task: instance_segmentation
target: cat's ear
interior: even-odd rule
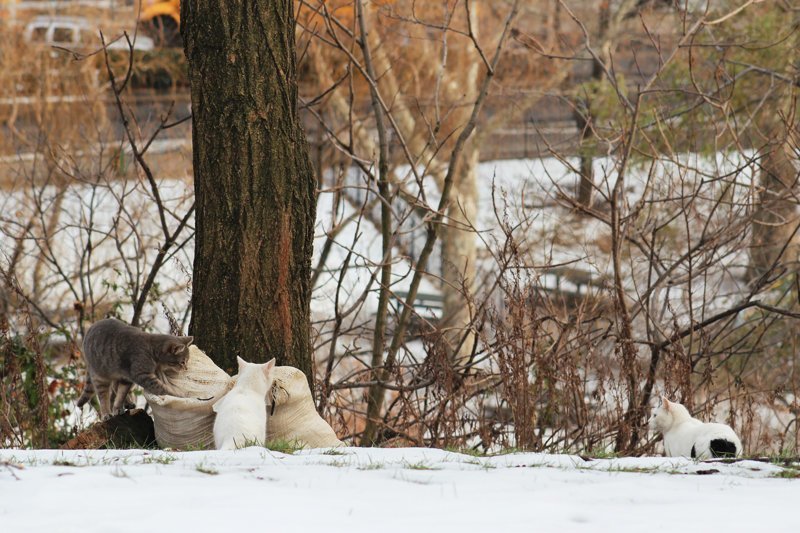
[[[187,345],[182,342],[180,339],[176,340],[169,340],[166,346],[166,351],[174,355],[178,355],[186,349]]]
[[[192,336],[180,336],[182,337],[178,337],[179,341],[185,345],[185,346],[189,346],[193,343],[194,337]]]
[[[238,367],[240,374],[247,364],[247,362],[241,358],[242,357],[237,356]]]
[[[665,410],[669,411],[671,407],[671,403],[670,402],[667,398],[666,396],[662,395],[661,399],[662,401],[662,406]]]
[[[276,362],[275,358],[273,358],[264,365],[263,370],[265,375],[269,378],[273,369],[274,369]]]

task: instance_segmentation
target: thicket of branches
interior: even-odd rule
[[[647,415],[661,393],[683,402],[701,418],[728,421],[742,434],[747,452],[798,452],[795,320],[800,318],[797,262],[796,9],[786,2],[725,1],[700,9],[692,3],[627,0],[585,3],[539,0],[482,3],[451,0],[436,3],[301,0],[297,8],[303,107],[320,184],[312,311],[317,408],[347,441],[359,444],[402,443],[494,451],[503,448],[581,452],[654,453],[655,437],[646,430]],[[127,85],[129,65],[100,60],[104,92],[86,99],[85,126],[68,141],[43,137],[33,165],[19,160],[5,191],[1,227],[4,333],[0,425],[2,441],[18,445],[46,445],[47,428],[72,428],[66,414],[80,364],[77,347],[86,324],[109,313],[151,328],[180,327],[189,315],[192,211],[188,189],[169,163],[154,170],[156,140],[183,117],[137,117]],[[492,141],[530,121],[531,112],[557,102],[573,126],[554,135],[534,123],[540,158],[513,162],[484,162]],[[62,112],[43,106],[35,124],[41,134]],[[67,340],[68,363],[52,358],[53,333]],[[121,137],[109,134],[107,110],[128,120]],[[73,377],[66,379],[51,373],[54,366]]]

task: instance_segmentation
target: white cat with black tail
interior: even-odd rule
[[[663,435],[664,445],[666,456],[677,457],[689,457],[702,460],[720,457],[738,457],[741,453],[743,448],[739,438],[729,425],[718,423],[705,423],[691,416],[689,412],[682,404],[670,401],[662,395],[662,403],[654,412],[650,422],[651,427]]]
[[[216,415],[213,429],[215,448],[219,450],[231,450],[253,444],[263,444],[267,434],[267,423],[266,398],[273,382],[273,370],[275,366],[275,358],[263,364],[249,363],[237,356],[239,370],[235,384],[232,389],[212,406]]]

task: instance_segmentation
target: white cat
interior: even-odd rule
[[[655,410],[650,422],[651,427],[663,435],[666,456],[681,456],[695,458],[703,460],[715,457],[732,457],[739,456],[742,451],[741,441],[731,427],[725,424],[715,423],[705,423],[692,417],[684,406],[676,402],[670,402],[667,398],[662,396],[662,405]]]
[[[217,450],[229,450],[243,447],[253,443],[264,443],[267,433],[267,418],[266,397],[273,381],[274,358],[264,364],[249,363],[238,357],[239,371],[235,385],[230,391],[213,405],[216,416],[213,429],[215,446]]]

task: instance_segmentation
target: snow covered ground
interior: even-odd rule
[[[778,478],[788,471],[771,464],[745,460],[731,465],[668,458],[584,459],[573,455],[513,454],[491,457],[476,457],[432,449],[368,449],[306,450],[289,455],[255,447],[233,452],[182,452],[127,450],[73,452],[0,450],[0,532],[228,532],[236,531],[303,532],[462,532],[678,531],[683,532],[800,531],[800,480]]]

